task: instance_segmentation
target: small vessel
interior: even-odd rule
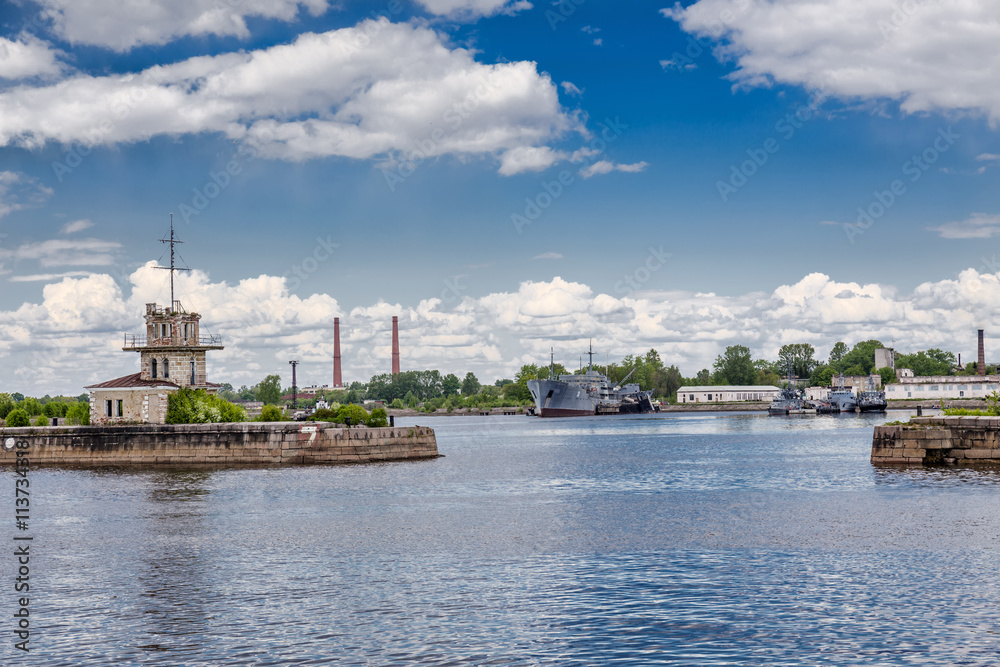
[[[799,392],[790,386],[782,389],[778,396],[774,398],[768,408],[768,415],[779,415],[800,414],[804,413],[807,409]]]
[[[838,385],[829,392],[827,400],[833,408],[840,412],[855,412],[857,405],[857,400],[852,389],[845,387],[843,375],[841,373],[838,377]]]
[[[869,378],[869,385],[868,389],[859,393],[857,403],[860,412],[885,412],[887,405],[884,391],[877,390],[873,381]]]
[[[652,390],[643,390],[635,383],[615,385],[604,375],[594,370],[592,365],[593,355],[592,345],[589,351],[590,361],[587,372],[579,375],[561,375],[556,378],[554,372],[554,355],[550,360],[550,379],[530,379],[526,385],[535,403],[534,412],[541,417],[555,417],[618,414],[633,414],[654,412],[655,408],[651,401]]]

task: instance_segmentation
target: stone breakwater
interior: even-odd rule
[[[870,461],[875,464],[948,465],[1000,465],[1000,417],[937,416],[913,417],[908,424],[875,426]]]
[[[29,443],[28,455],[32,465],[75,466],[110,466],[209,465],[213,466],[354,463],[434,458],[439,456],[433,428],[419,426],[386,428],[347,428],[340,425],[320,422],[240,423],[175,425],[28,427],[0,429],[0,465],[14,465],[16,457],[15,443],[22,439]]]

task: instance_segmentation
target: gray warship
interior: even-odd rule
[[[579,375],[562,375],[554,377],[554,356],[550,361],[550,379],[536,379],[526,382],[535,404],[535,415],[542,417],[558,417],[615,414],[647,413],[656,411],[651,401],[652,390],[643,391],[636,383],[615,385],[603,374],[593,369],[593,353],[592,346],[588,352],[590,359],[587,372]]]
[[[827,401],[840,412],[855,412],[857,405],[857,400],[853,390],[845,387],[843,374],[838,376],[838,386],[830,390]]]

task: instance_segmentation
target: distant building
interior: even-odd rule
[[[179,301],[174,301],[172,309],[160,308],[154,303],[146,303],[146,335],[125,334],[123,350],[140,352],[140,372],[85,387],[90,393],[90,423],[97,425],[129,423],[165,423],[168,396],[183,386],[217,393],[219,385],[206,381],[206,351],[223,349],[220,335],[204,336],[200,334],[200,314],[186,312]]]
[[[877,371],[882,368],[886,367],[894,369],[894,351],[890,348],[879,348],[875,350],[875,363],[874,370]]]
[[[898,383],[886,386],[886,399],[937,399],[984,398],[994,391],[1000,391],[1000,375],[932,376],[914,376],[910,370],[908,375],[900,375]]]
[[[773,386],[684,386],[677,390],[678,403],[707,403],[730,402],[753,402],[770,401],[780,393],[780,388]]]

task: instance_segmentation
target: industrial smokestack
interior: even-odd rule
[[[392,322],[392,375],[397,376],[400,372],[400,358],[398,332],[398,317],[393,315]]]
[[[982,376],[986,374],[986,369],[984,345],[984,329],[978,329],[978,362],[977,367],[978,375]]]
[[[340,388],[343,386],[342,381],[341,353],[340,344],[339,318],[335,318],[334,325],[334,360],[333,383],[333,388]]]

